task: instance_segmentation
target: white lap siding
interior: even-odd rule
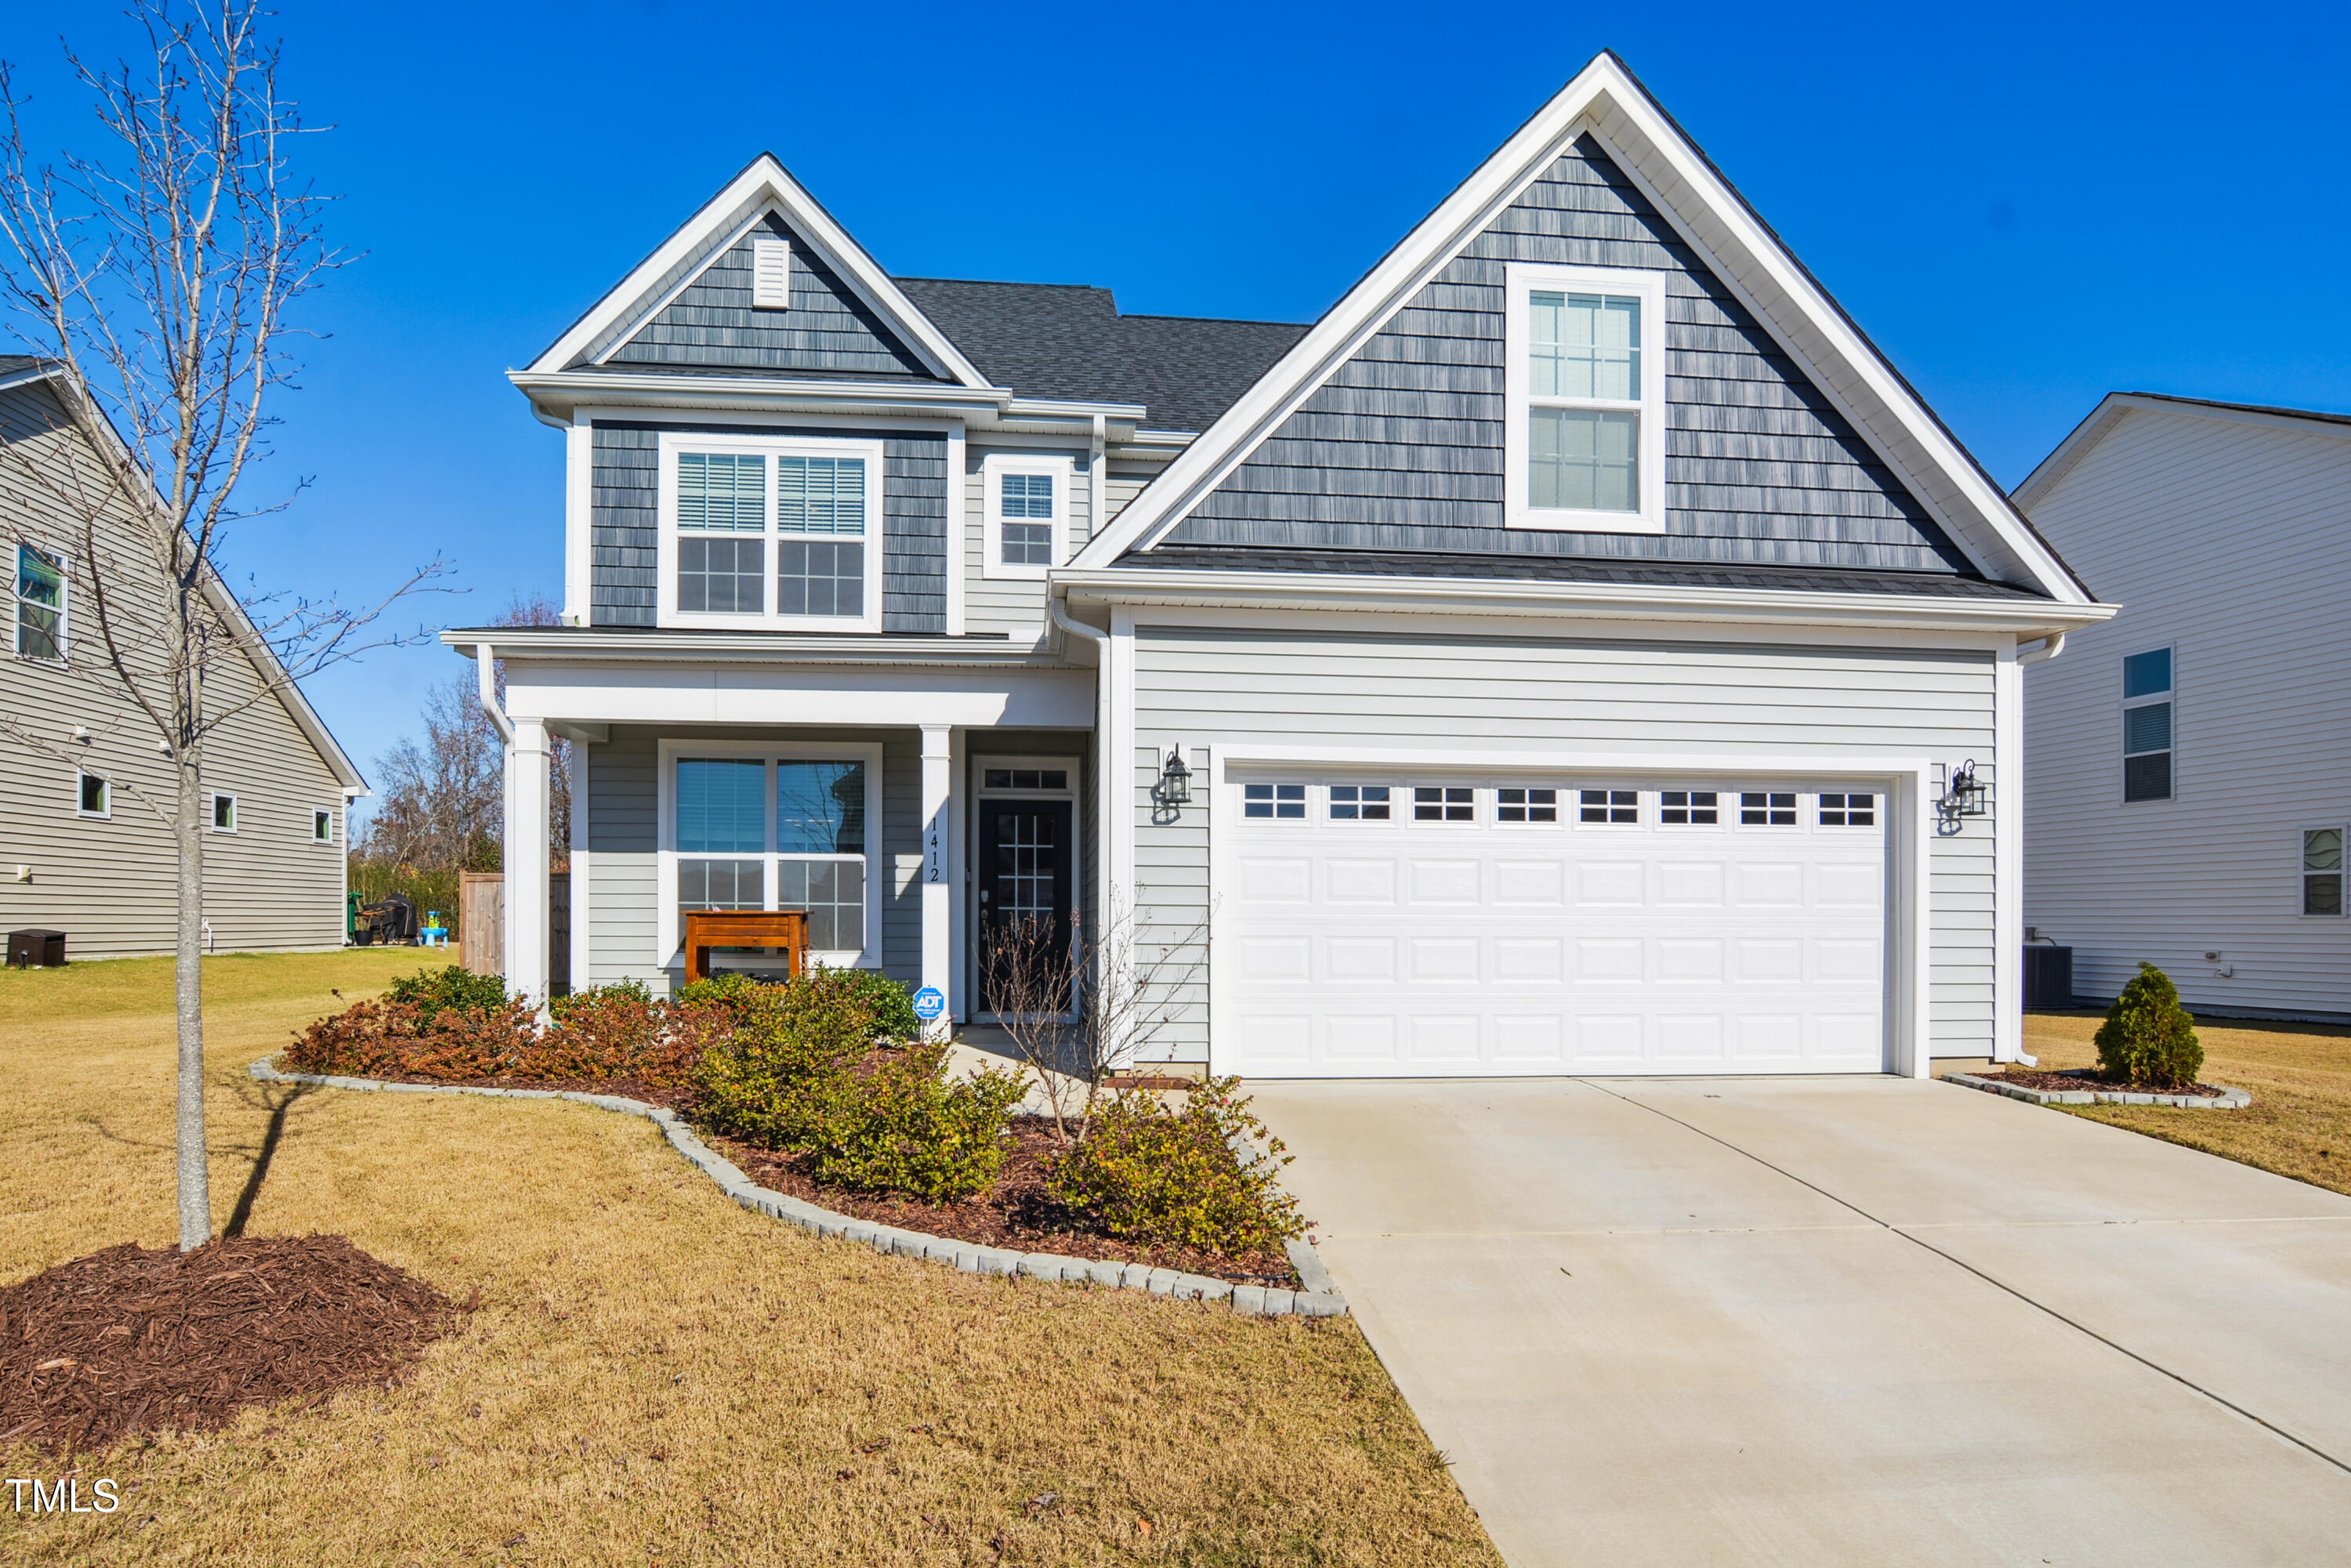
[[[588,747],[588,986],[639,978],[662,993],[672,977],[664,967],[673,955],[658,951],[658,747],[663,739],[720,741],[883,742],[882,863],[868,873],[883,878],[881,947],[883,970],[897,979],[919,979],[921,962],[920,737],[914,731],[818,728],[783,730],[722,726],[669,734],[651,726],[614,726],[610,742]]]
[[[1170,745],[1279,756],[1284,747],[1405,753],[1442,763],[1450,754],[1524,751],[1531,767],[1571,765],[1579,754],[1634,751],[1688,758],[1693,766],[1735,766],[1741,757],[1911,756],[1954,764],[1971,758],[1997,800],[1992,655],[1986,651],[1362,633],[1345,634],[1140,625],[1134,635],[1134,894],[1139,952],[1153,958],[1205,927],[1210,906],[1207,789],[1198,789],[1176,822],[1155,821],[1151,790]],[[1978,1057],[1991,1053],[1994,1019],[1993,824],[1986,816],[1931,838],[1928,890],[1930,1054]],[[1177,1061],[1207,1059],[1207,988],[1195,984],[1165,997],[1160,1055]]]

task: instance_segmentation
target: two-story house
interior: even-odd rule
[[[2351,574],[2351,416],[2144,393],[2110,393],[2014,492],[2019,506],[2124,612],[2111,622],[2074,637],[2064,659],[2031,672],[2027,924],[2041,939],[2073,948],[2074,991],[2086,1000],[2112,998],[2145,960],[2165,968],[2192,1009],[2249,1016],[2351,1019],[2351,925],[2345,885],[2351,797],[2338,770],[2351,762],[2341,715],[2351,695],[2351,634],[2334,592]]]
[[[975,934],[1021,915],[1131,936],[1166,1061],[1259,1076],[1899,1071],[2019,1052],[2019,835],[2011,778],[2025,660],[2107,614],[1736,191],[1612,56],[1586,68],[1311,326],[1122,316],[1106,290],[893,277],[771,157],[758,158],[513,381],[569,444],[566,626],[447,632],[455,648],[507,668],[513,845],[545,844],[548,737],[574,738],[572,975],[674,983],[685,908],[804,908],[818,956],[938,987],[957,1020],[987,1017]],[[548,977],[545,863],[520,853],[510,867],[509,982],[537,995]]]
[[[0,927],[63,930],[69,960],[171,953],[175,940],[177,860],[170,828],[152,802],[171,802],[175,780],[153,722],[133,705],[112,674],[100,628],[97,591],[103,582],[120,636],[134,649],[161,611],[138,563],[149,558],[131,516],[111,505],[86,529],[82,497],[106,494],[107,462],[69,413],[62,367],[47,360],[0,356],[0,548],[10,568],[0,681]],[[348,804],[368,791],[361,776],[283,668],[233,655],[208,667],[209,710],[225,719],[204,747],[204,922],[215,950],[335,948],[345,941]],[[223,619],[242,615],[225,585],[207,582]],[[255,658],[268,659],[259,637],[249,638]]]

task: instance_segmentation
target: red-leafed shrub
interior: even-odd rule
[[[696,1019],[683,1029],[675,1005],[655,1000],[641,982],[628,981],[555,999],[549,1009],[553,1023],[524,1056],[527,1065],[518,1075],[552,1079],[630,1079],[664,1086],[686,1084],[717,1020]]]
[[[538,1041],[533,1009],[525,1002],[509,1001],[486,1009],[445,1008],[429,1016],[409,1002],[364,1002],[310,1025],[285,1054],[284,1064],[298,1071],[358,1076],[395,1076],[467,1080],[525,1074],[519,1064]]]

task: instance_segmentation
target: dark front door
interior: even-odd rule
[[[1063,1009],[1071,940],[1073,810],[1069,800],[981,800],[978,891],[982,933],[982,998],[987,1011]]]

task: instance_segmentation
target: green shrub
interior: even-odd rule
[[[977,1197],[992,1186],[1004,1158],[1010,1113],[1026,1093],[1026,1080],[1018,1072],[994,1068],[960,1081],[947,1077],[946,1041],[910,1045],[863,1072],[845,1074],[830,1087],[810,1148],[818,1179],[852,1189],[905,1194],[936,1204]]]
[[[420,1020],[429,1023],[446,1008],[483,1012],[504,1006],[507,999],[504,980],[496,975],[476,975],[456,965],[422,969],[413,975],[394,978],[386,988],[385,1001],[415,1009]]]
[[[1273,1252],[1306,1228],[1294,1200],[1279,1186],[1279,1171],[1291,1158],[1237,1095],[1238,1078],[1205,1080],[1174,1112],[1148,1092],[1120,1092],[1096,1112],[1084,1136],[1057,1160],[1047,1185],[1054,1198],[1093,1219],[1106,1233],[1155,1245],[1202,1249],[1231,1257]],[[1261,1155],[1249,1147],[1262,1138],[1267,1149]]]
[[[707,1030],[695,1076],[700,1116],[717,1131],[771,1147],[802,1152],[810,1148],[845,1091],[844,1080],[871,1050],[876,1030],[866,989],[850,971],[818,968],[782,986],[701,981],[681,991],[681,1006],[693,1015],[688,1025]]]
[[[911,988],[904,983],[890,978],[878,970],[859,968],[840,971],[870,1010],[876,1036],[900,1042],[914,1040],[922,1033],[922,1023],[914,1011]]]
[[[2175,986],[2158,967],[2142,961],[2139,974],[2127,983],[2110,1009],[2095,1037],[2101,1073],[2108,1079],[2152,1088],[2178,1089],[2196,1082],[2205,1055],[2193,1028],[2193,1017],[2180,1007]]]

